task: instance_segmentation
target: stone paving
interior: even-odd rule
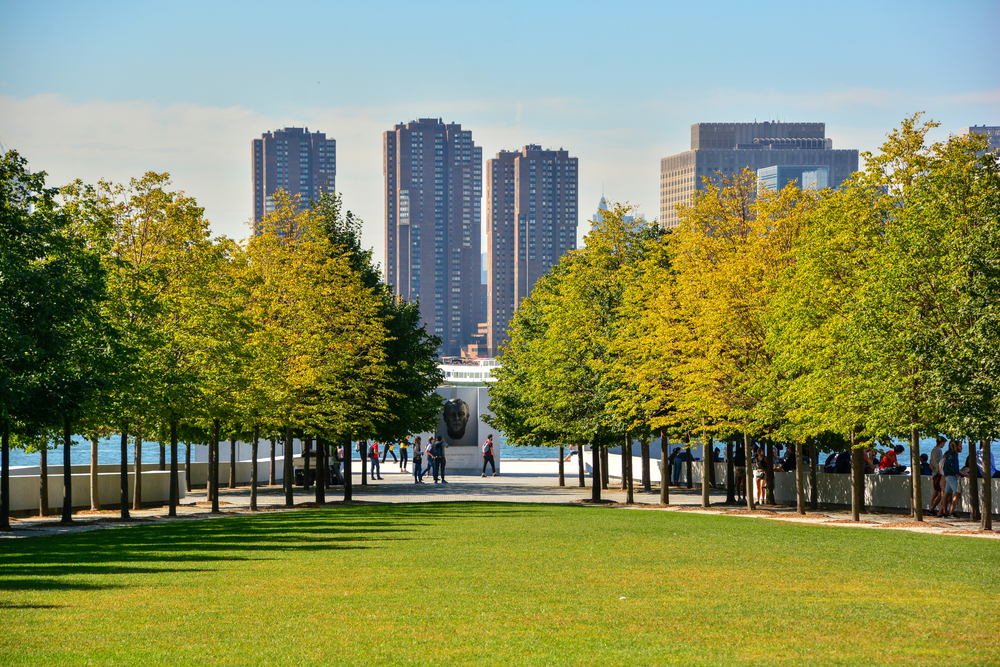
[[[369,503],[411,503],[460,501],[589,504],[592,489],[579,487],[578,468],[567,465],[564,487],[558,486],[558,465],[555,460],[503,460],[501,475],[496,477],[463,476],[453,475],[448,482],[435,484],[428,474],[424,484],[415,484],[411,473],[401,473],[396,464],[382,464],[383,479],[361,486],[359,474],[354,475],[353,501]],[[725,491],[713,490],[710,496],[711,508],[701,508],[701,490],[670,487],[670,507],[659,506],[659,489],[646,493],[635,488],[635,505],[625,506],[625,492],[617,488],[602,490],[603,504],[617,508],[650,511],[682,511],[873,529],[901,529],[927,533],[961,535],[1000,539],[1000,532],[980,533],[978,524],[964,519],[941,519],[926,517],[923,523],[912,522],[908,514],[863,514],[860,523],[850,522],[850,511],[822,510],[799,516],[789,507],[764,507],[751,514],[745,506],[725,505]],[[118,510],[106,510],[98,514],[87,512],[75,513],[73,526],[60,525],[60,516],[12,518],[12,532],[0,533],[0,539],[43,536],[91,530],[114,526],[139,525],[169,521],[205,519],[249,514],[249,486],[220,490],[220,513],[212,514],[203,488],[191,491],[177,508],[178,519],[168,518],[166,506],[130,512],[133,520],[123,522],[118,519]],[[285,507],[283,488],[264,486],[258,490],[258,506],[261,511],[296,511]],[[314,506],[315,491],[295,487],[294,494],[295,505]],[[333,507],[344,500],[342,486],[327,490],[326,499]]]

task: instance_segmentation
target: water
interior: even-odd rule
[[[517,447],[510,445],[502,435],[497,432],[495,439],[501,459],[556,459],[560,452],[557,447]],[[120,437],[99,439],[98,456],[98,464],[117,464],[120,460]],[[76,465],[88,465],[90,461],[90,443],[79,436],[74,436],[71,451],[71,464]],[[17,449],[11,449],[10,456],[11,466],[38,466],[40,457],[37,453],[26,453]],[[155,442],[144,442],[142,448],[142,459],[144,463],[155,463],[159,461],[159,445]],[[48,460],[50,465],[61,465],[63,456],[62,447],[49,451]],[[934,444],[933,438],[925,438],[920,440],[920,452],[929,454]],[[905,450],[899,457],[901,464],[909,466],[909,451],[907,442],[899,441]],[[995,460],[1000,464],[1000,443],[994,442],[991,447]],[[133,463],[134,442],[130,441],[127,450],[127,461]],[[263,440],[260,445],[260,456],[266,456],[269,452],[269,443]],[[229,443],[221,443],[220,453],[224,459],[228,460]],[[963,466],[969,450],[967,442],[960,459]],[[180,461],[184,461],[184,445],[180,444],[178,456]],[[204,455],[198,456],[193,455],[193,459],[205,460]],[[820,455],[820,462],[825,461],[825,455]],[[353,458],[358,459],[359,455],[355,450]],[[700,456],[700,444],[695,454]],[[201,450],[201,446],[195,446],[195,451]],[[169,464],[169,446],[167,452],[167,461]],[[638,454],[638,445],[633,448]]]

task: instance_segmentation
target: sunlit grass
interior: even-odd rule
[[[475,664],[533,665],[590,664],[998,664],[1000,545],[995,541],[876,530],[804,526],[764,520],[664,512],[539,505],[454,503],[444,504],[357,506],[130,528],[4,542],[0,562],[0,664],[298,665]]]

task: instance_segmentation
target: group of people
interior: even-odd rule
[[[439,435],[431,435],[425,446],[420,436],[415,437],[413,443],[413,466],[412,473],[416,484],[424,483],[424,477],[430,472],[435,483],[446,483],[447,444],[444,438]],[[373,441],[365,445],[359,441],[358,451],[363,452],[370,463],[371,480],[382,480],[381,465],[390,456],[399,464],[401,473],[406,473],[410,463],[409,452],[411,445],[409,439],[403,439],[399,444],[400,456],[396,457],[393,443],[386,443],[380,454],[380,443]],[[489,434],[481,449],[483,458],[482,477],[486,477],[486,467],[490,466],[493,476],[498,476],[496,467],[493,435]]]

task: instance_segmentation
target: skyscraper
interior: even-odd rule
[[[384,134],[385,213],[386,237],[385,280],[401,296],[411,301],[420,300],[422,320],[428,331],[442,338],[441,356],[461,356],[463,347],[469,346],[478,332],[481,295],[481,254],[482,149],[472,142],[471,132],[456,124],[445,124],[439,119],[425,118],[396,126]]]
[[[264,133],[261,138],[252,141],[252,171],[254,196],[253,217],[255,233],[260,230],[260,225],[267,213],[273,209],[273,196],[281,188],[291,196],[300,195],[303,203],[318,198],[321,193],[335,193],[336,155],[336,142],[320,132],[309,133],[308,128],[287,127],[282,130]]]
[[[505,338],[508,324],[521,300],[529,295],[536,281],[556,263],[562,254],[577,247],[578,159],[570,156],[566,150],[544,150],[538,145],[527,145],[520,151],[502,151],[486,163],[487,194],[488,298],[488,348],[491,355],[496,355],[500,344]]]
[[[803,123],[755,122],[751,123],[699,123],[691,126],[691,151],[661,159],[660,225],[666,228],[676,227],[679,221],[674,207],[681,203],[688,203],[692,194],[704,187],[702,176],[713,176],[717,171],[727,176],[737,173],[747,166],[754,171],[767,167],[788,165],[817,167],[828,166],[829,186],[836,188],[853,172],[858,170],[858,150],[832,149],[832,140],[825,137],[825,123]]]

